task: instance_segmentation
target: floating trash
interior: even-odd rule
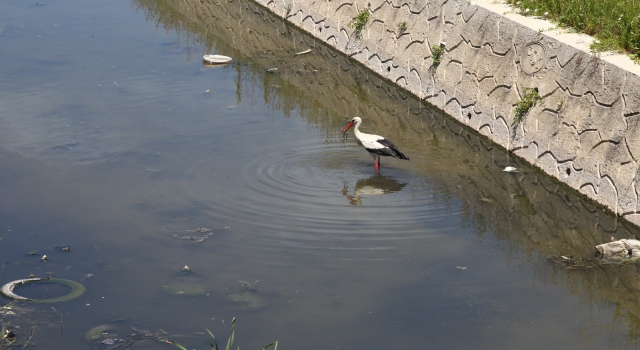
[[[506,167],[501,171],[508,172],[519,172],[516,167],[508,166]]]
[[[640,241],[633,239],[623,239],[606,243],[598,245],[595,247],[598,253],[602,256],[603,260],[608,260],[612,262],[629,259],[635,261],[640,259]]]
[[[267,72],[271,73],[275,73],[278,72],[278,68],[269,68],[271,69],[267,69]]]
[[[460,266],[456,266],[456,268],[462,270],[466,270],[467,268],[468,267]]]
[[[29,278],[27,279],[16,280],[3,285],[0,289],[0,294],[8,298],[15,300],[42,303],[53,303],[65,301],[73,299],[81,295],[85,292],[85,287],[77,282],[69,280],[57,278]],[[21,296],[13,292],[14,288],[18,286],[30,283],[34,283],[36,282],[41,282],[62,284],[71,287],[71,292],[64,296],[48,299],[32,299]]]
[[[296,56],[310,53],[312,50],[310,49],[305,50],[300,52],[298,52],[293,55]]]
[[[214,55],[208,54],[203,56],[203,64],[206,66],[218,67],[229,63],[232,61],[232,58],[227,56],[219,55]]]
[[[57,244],[52,247],[57,251],[68,252],[72,251],[71,250],[70,245],[64,244]]]

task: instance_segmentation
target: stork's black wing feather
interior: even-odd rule
[[[388,155],[402,159],[409,160],[409,158],[402,153],[391,141],[385,138],[384,139],[380,139],[376,141],[384,146],[387,151],[384,155]]]

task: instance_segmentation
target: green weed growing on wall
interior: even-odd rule
[[[445,44],[443,43],[445,42],[432,46],[432,53],[433,65],[436,66],[440,64],[443,56],[445,52]]]
[[[407,28],[407,22],[404,21],[399,23],[398,24],[399,33],[401,34],[405,32]]]
[[[361,33],[368,21],[370,16],[370,12],[368,7],[357,13],[359,14],[355,17],[347,24],[349,28],[354,28],[356,38],[360,38],[361,37]]]
[[[539,95],[537,88],[524,88],[522,97],[520,101],[516,104],[515,115],[512,126],[518,125],[529,111],[532,108],[543,98]]]

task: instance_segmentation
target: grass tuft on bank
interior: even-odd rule
[[[546,18],[562,27],[571,28],[594,37],[598,41],[592,45],[591,49],[595,51],[616,51],[628,54],[636,63],[640,63],[640,0],[506,0],[508,4],[520,10],[520,14],[527,16],[537,16]]]

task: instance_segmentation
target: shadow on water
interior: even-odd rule
[[[177,42],[167,44],[161,51],[199,62],[202,53],[219,53],[234,57],[235,62],[212,73],[198,66],[193,73],[214,80],[232,76],[234,87],[222,86],[233,100],[208,105],[207,94],[188,100],[204,107],[167,103],[176,96],[193,95],[190,83],[161,80],[155,66],[137,67],[151,77],[148,82],[126,70],[107,80],[113,96],[142,105],[150,117],[138,119],[101,95],[96,103],[111,104],[103,109],[70,103],[35,114],[40,105],[15,108],[50,123],[39,133],[15,121],[11,126],[34,140],[7,141],[13,151],[0,153],[16,174],[0,173],[8,197],[23,199],[2,203],[3,213],[21,213],[9,219],[51,229],[53,238],[71,231],[78,248],[45,262],[22,255],[1,267],[2,278],[17,278],[29,272],[61,274],[82,270],[88,294],[76,304],[66,304],[65,329],[89,327],[88,338],[67,340],[78,346],[113,328],[122,334],[131,330],[130,322],[113,321],[123,317],[142,319],[163,329],[169,326],[194,331],[212,321],[238,316],[256,344],[276,340],[302,348],[358,348],[408,346],[499,348],[504,347],[541,348],[559,344],[588,346],[637,346],[640,327],[640,280],[636,264],[557,264],[549,257],[564,256],[587,260],[594,259],[594,246],[612,239],[638,237],[637,230],[519,161],[444,115],[245,0],[211,2],[133,0],[133,5],[160,29],[177,31]],[[352,141],[343,142],[338,131],[351,116],[363,116],[363,130],[386,135],[411,156],[411,162],[386,161],[380,175],[373,175],[372,159]],[[19,305],[14,310],[56,336],[60,314],[30,305]],[[24,234],[21,248],[38,244],[38,254],[52,254],[48,235]],[[57,129],[69,130],[66,117],[92,115],[81,127],[93,127],[70,137]],[[70,171],[58,173],[34,161],[74,164]],[[237,291],[237,279],[260,281],[249,294]],[[108,112],[120,117],[111,126],[104,116]],[[168,84],[167,94],[145,94]],[[518,167],[519,173],[502,172],[506,165]],[[11,36],[19,27],[11,24],[3,34]],[[309,138],[308,127],[318,131],[320,138]],[[261,105],[267,105],[272,115],[263,116]],[[100,233],[84,242],[91,228]],[[45,213],[31,208],[63,208]],[[279,122],[274,111],[281,111],[286,122]],[[13,237],[9,235],[0,244],[3,249]],[[54,348],[66,349],[63,338]],[[188,263],[192,270],[176,272]],[[287,130],[298,118],[304,122]],[[185,118],[197,126],[186,128]],[[156,342],[141,348],[167,345]],[[312,53],[295,56],[311,47]],[[2,322],[10,318],[3,309]],[[55,135],[40,139],[32,135]]]

